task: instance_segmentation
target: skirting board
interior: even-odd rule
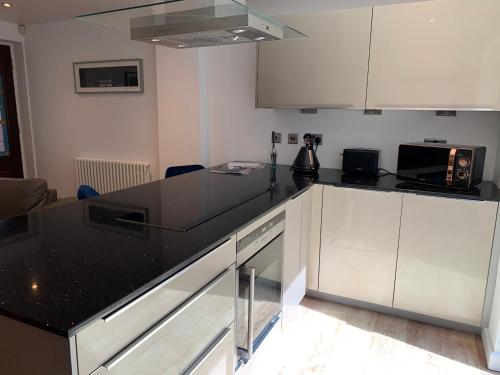
[[[482,339],[485,352],[486,359],[488,367],[491,370],[500,372],[500,352],[494,352],[489,331],[486,327],[482,333]]]

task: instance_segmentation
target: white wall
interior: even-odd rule
[[[130,37],[126,33],[78,21],[68,21],[28,26],[26,36],[26,45],[33,125],[35,138],[38,169],[38,176],[47,179],[50,187],[58,189],[59,196],[74,196],[76,191],[76,181],[74,160],[76,156],[150,162],[154,173],[154,178],[158,178],[158,143],[155,47],[142,43],[130,41]],[[144,62],[144,80],[145,92],[141,94],[76,94],[74,89],[73,62],[119,59],[142,58]]]
[[[180,51],[174,50],[164,47],[157,47],[156,61],[157,67],[158,113],[159,170],[160,175],[164,175],[166,168],[173,165],[180,165],[204,163],[201,156],[202,144],[201,134],[200,101],[199,69],[198,58],[199,51],[195,49]]]
[[[24,36],[18,32],[18,27],[16,24],[0,21],[0,40],[18,42],[24,42]]]
[[[348,147],[373,147],[381,150],[381,165],[388,170],[396,170],[398,144],[406,142],[421,141],[426,137],[445,138],[451,143],[484,145],[488,148],[485,172],[485,179],[493,180],[500,133],[500,114],[492,112],[459,112],[456,118],[436,117],[434,112],[420,111],[387,111],[381,116],[364,116],[363,111],[343,110],[320,110],[317,115],[303,115],[297,110],[255,109],[256,45],[240,45],[201,49],[196,53],[166,49],[161,49],[166,59],[183,56],[183,64],[174,66],[158,64],[158,71],[166,77],[175,76],[176,87],[184,87],[183,81],[176,78],[186,76],[191,95],[183,91],[182,98],[190,97],[207,105],[205,126],[209,127],[208,137],[201,134],[201,140],[206,139],[209,143],[209,164],[213,165],[231,160],[246,160],[269,161],[271,130],[282,131],[285,142],[278,146],[278,162],[291,165],[299,146],[286,144],[286,133],[297,132],[302,136],[305,132],[323,133],[325,143],[319,150],[318,155],[323,167],[341,168],[341,151]],[[206,80],[206,93],[192,80],[195,67],[202,60],[202,68],[197,70]],[[182,159],[200,160],[200,152],[193,144],[183,149]],[[194,139],[199,126],[192,117],[189,122],[176,122],[183,129],[189,129]],[[176,117],[185,109],[185,105],[170,110],[170,116]],[[175,129],[174,123],[169,127],[160,120],[160,128]],[[159,95],[159,102],[169,100]],[[160,150],[164,147],[160,138]],[[204,111],[198,110],[197,115]]]

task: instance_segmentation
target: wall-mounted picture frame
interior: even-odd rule
[[[129,59],[127,60],[112,60],[106,61],[76,62],[73,64],[74,70],[75,92],[80,94],[91,93],[144,93],[143,72],[143,63],[142,59]]]

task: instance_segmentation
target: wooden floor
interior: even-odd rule
[[[240,371],[236,375],[297,374],[359,375],[365,374],[376,375],[424,375],[499,374],[487,371],[481,338],[477,336],[356,308],[310,298],[306,298],[289,319],[281,336],[275,335],[258,349],[252,361]]]

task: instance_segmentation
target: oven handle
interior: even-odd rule
[[[255,267],[249,267],[250,274],[249,293],[248,316],[248,340],[247,344],[248,348],[248,360],[253,356],[253,343],[254,339],[253,335],[254,331],[254,309],[255,287],[255,271],[256,271]]]

